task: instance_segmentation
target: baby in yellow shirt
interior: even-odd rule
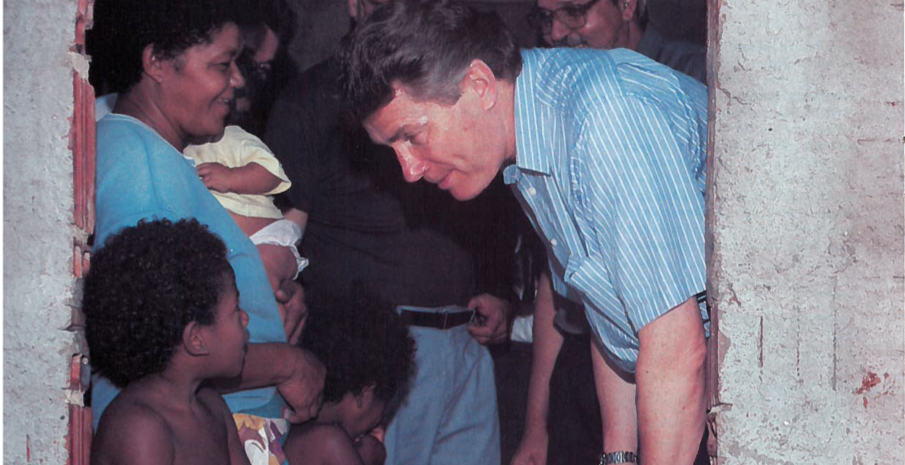
[[[288,248],[295,259],[295,267],[290,266],[287,259],[280,265],[274,265],[268,260],[263,261],[275,293],[286,281],[293,281],[307,264],[308,260],[300,255],[296,245],[304,233],[301,225],[286,219],[273,202],[273,195],[286,191],[292,185],[278,160],[266,145],[257,137],[237,126],[227,126],[221,139],[215,142],[187,146],[183,154],[195,160],[198,174],[204,184],[233,218],[240,228],[260,250],[272,246]]]

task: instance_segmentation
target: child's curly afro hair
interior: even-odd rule
[[[360,394],[365,387],[373,384],[375,396],[385,401],[391,400],[398,390],[406,384],[414,369],[413,357],[415,344],[405,324],[390,305],[364,295],[358,287],[348,296],[329,295],[312,291],[307,294],[307,303],[310,315],[300,345],[315,354],[326,367],[326,376],[323,393],[325,402],[339,402],[346,393]]]
[[[213,324],[215,317],[215,306],[224,287],[234,276],[226,256],[226,249],[222,241],[194,218],[173,223],[169,220],[143,221],[108,238],[98,252],[94,254],[84,288],[83,309],[86,319],[86,333],[93,367],[119,387],[123,387],[132,381],[163,370],[169,362],[187,324],[193,321],[206,325]]]

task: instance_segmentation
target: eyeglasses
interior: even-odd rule
[[[539,25],[544,32],[549,32],[552,28],[553,21],[556,20],[570,29],[578,29],[584,26],[587,22],[587,15],[589,11],[599,0],[592,0],[584,4],[576,5],[567,5],[552,11],[540,8],[535,8],[531,15],[531,19],[535,24]]]
[[[272,71],[272,63],[268,61],[259,63],[254,60],[254,51],[246,47],[236,60],[236,64],[245,79],[254,79],[262,82],[268,80]]]

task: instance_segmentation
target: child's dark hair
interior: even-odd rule
[[[373,384],[376,397],[385,401],[391,400],[398,390],[406,384],[413,370],[414,341],[409,334],[408,329],[391,306],[356,290],[347,296],[338,296],[312,292],[307,294],[307,304],[310,314],[300,345],[314,353],[326,367],[326,376],[323,393],[325,402],[339,402],[346,393],[360,394],[365,387]]]
[[[170,361],[187,324],[194,321],[207,326],[214,322],[218,298],[227,281],[235,279],[226,255],[226,249],[222,241],[194,218],[174,223],[168,220],[142,221],[136,226],[127,228],[107,239],[100,250],[93,255],[84,288],[83,311],[86,317],[86,334],[93,367],[119,387],[145,376],[162,371]]]

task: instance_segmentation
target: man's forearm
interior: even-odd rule
[[[546,429],[550,389],[550,382],[557,358],[563,343],[563,337],[554,327],[555,308],[550,281],[546,275],[542,275],[538,283],[538,290],[535,302],[533,329],[532,363],[527,400],[525,432],[542,428]]]

